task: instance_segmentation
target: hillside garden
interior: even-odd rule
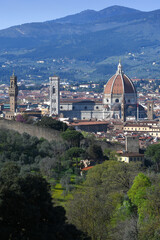
[[[107,240],[122,239],[155,240],[160,238],[160,231],[159,226],[160,220],[159,207],[160,209],[159,196],[160,189],[159,158],[160,144],[148,147],[146,154],[147,159],[144,164],[140,163],[133,163],[127,164],[116,161],[114,152],[109,149],[102,150],[100,143],[92,137],[86,135],[86,137],[73,129],[68,128],[60,133],[63,139],[61,142],[53,141],[49,142],[44,139],[39,139],[31,136],[25,133],[21,135],[14,131],[0,130],[0,236],[4,239],[47,239],[67,239],[78,239]],[[87,172],[81,176],[80,169],[82,159],[90,159],[94,161],[95,166]],[[32,225],[34,226],[31,231],[29,230]],[[53,225],[55,230],[52,229]]]

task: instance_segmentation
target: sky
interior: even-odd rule
[[[25,23],[36,22],[43,22],[48,20],[52,20],[58,18],[73,14],[89,9],[95,10],[99,10],[115,5],[123,6],[133,8],[144,11],[150,11],[160,9],[160,0],[0,0],[0,30],[8,27]]]

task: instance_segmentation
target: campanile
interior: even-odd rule
[[[60,95],[59,91],[60,85],[60,78],[56,76],[54,76],[49,78],[50,82],[50,116],[55,115],[59,115],[60,107]]]
[[[17,108],[17,101],[18,89],[17,82],[17,78],[14,74],[13,72],[13,74],[10,78],[10,85],[9,89],[10,105],[10,112],[15,113]]]

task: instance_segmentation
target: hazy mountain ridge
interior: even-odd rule
[[[55,20],[56,22],[63,23],[74,23],[78,24],[95,23],[99,22],[112,18],[123,15],[124,16],[126,15],[140,13],[140,11],[134,9],[123,7],[115,6],[111,6],[113,7],[106,8],[102,10],[98,11],[90,10],[86,10],[80,13],[72,15],[59,19]]]
[[[143,61],[143,67],[146,66],[146,69],[154,61],[158,62],[159,57],[160,35],[159,28],[160,30],[160,10],[148,12],[143,12],[138,10],[117,6],[113,6],[99,11],[87,10],[77,14],[54,20],[41,23],[29,23],[11,27],[0,31],[0,58],[17,59],[27,59],[66,58],[75,59],[78,61],[83,61],[94,62],[98,64],[114,56],[117,62],[117,57],[122,56],[124,59],[125,65],[129,68],[132,59],[131,56],[127,57],[131,53],[137,54],[137,58],[133,57],[134,61],[133,64],[135,68]],[[147,71],[142,68],[138,73],[140,77]],[[95,65],[95,68],[99,69],[99,65]],[[146,52],[146,54],[141,55],[141,52]],[[104,64],[108,64],[107,60]],[[154,71],[158,72],[158,68]]]

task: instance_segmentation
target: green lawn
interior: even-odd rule
[[[65,205],[68,201],[68,200],[72,199],[72,191],[67,194],[65,194],[65,190],[62,186],[59,181],[57,181],[56,185],[52,186],[51,191],[52,197],[54,201],[55,205],[60,205],[64,207],[65,207]],[[73,187],[74,185],[74,189],[73,191],[78,188],[82,188],[82,184],[75,184],[75,180],[76,176],[77,175],[73,174],[71,176],[70,185],[71,183]],[[54,179],[50,179],[51,186],[55,181],[54,180]]]

